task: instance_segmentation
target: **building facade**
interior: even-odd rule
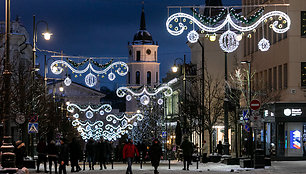
[[[306,133],[305,126],[306,119],[305,106],[306,102],[305,83],[305,74],[306,50],[304,49],[306,45],[305,34],[305,28],[304,23],[305,19],[306,3],[302,0],[287,0],[283,1],[273,0],[268,1],[262,0],[243,0],[242,5],[269,5],[264,8],[265,13],[276,10],[282,11],[288,14],[291,20],[291,27],[288,32],[281,34],[276,33],[270,28],[272,24],[268,21],[263,24],[252,37],[252,39],[244,38],[244,59],[251,61],[252,71],[254,75],[252,89],[256,91],[260,89],[265,89],[267,95],[273,93],[278,95],[277,99],[268,103],[262,103],[266,105],[262,107],[264,120],[264,126],[261,131],[260,140],[262,145],[265,149],[267,155],[275,149],[275,154],[277,158],[293,158],[305,156],[305,149]],[[264,37],[269,40],[271,45],[269,50],[263,53],[258,49],[257,42]],[[245,15],[250,15],[259,8],[257,7],[249,7],[242,10]],[[275,6],[268,6],[272,4],[280,4]]]

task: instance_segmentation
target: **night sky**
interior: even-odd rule
[[[133,41],[134,34],[139,30],[142,0],[25,0],[11,0],[11,20],[15,20],[18,15],[22,23],[26,28],[32,38],[33,13],[36,15],[36,21],[43,20],[47,21],[49,25],[49,29],[53,34],[51,40],[47,41],[43,40],[40,34],[37,44],[38,48],[57,51],[63,51],[65,55],[104,57],[110,56],[114,57],[128,57],[128,51],[127,47],[129,42]],[[173,36],[168,33],[165,27],[165,22],[168,16],[167,6],[179,5],[180,6],[203,5],[206,0],[146,0],[144,4],[147,30],[151,33],[153,40],[159,43],[158,57],[161,64],[160,68],[161,78],[165,76],[167,72],[173,64],[173,60],[186,54],[189,61],[190,59],[190,50],[186,43],[186,32],[179,36]],[[2,0],[0,6],[0,20],[5,20],[5,0]],[[235,5],[240,4],[240,0],[223,0],[223,5]],[[38,27],[38,33],[44,32],[45,26],[41,23]],[[43,56],[38,53],[38,62],[42,62]],[[123,83],[117,80],[114,81],[114,88],[116,83]]]

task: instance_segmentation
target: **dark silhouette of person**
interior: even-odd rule
[[[219,143],[217,145],[217,153],[220,155],[224,154],[223,153],[223,146],[221,141],[219,141]]]
[[[42,138],[38,141],[40,142],[37,144],[36,150],[38,154],[37,167],[37,173],[41,172],[39,171],[40,163],[43,162],[44,164],[44,171],[45,173],[49,172],[47,170],[46,162],[47,164],[47,146],[45,141],[44,138]]]
[[[61,142],[59,157],[59,163],[60,161],[59,168],[59,174],[62,174],[63,171],[63,174],[64,174],[68,173],[66,171],[66,166],[68,165],[69,157],[69,147],[67,143],[67,141],[64,137],[63,139],[62,137]]]
[[[128,164],[127,171],[126,169],[126,174],[132,174],[132,164],[134,157],[135,159],[135,153],[138,158],[139,154],[139,153],[136,147],[133,143],[133,140],[131,139],[129,139],[127,143],[124,145],[123,150],[123,159],[126,159]]]
[[[89,166],[90,170],[94,170],[95,156],[95,146],[94,141],[91,137],[91,139],[89,139],[86,145],[86,151],[87,159],[89,163]]]
[[[187,170],[185,169],[189,170],[189,166],[191,163],[192,156],[193,150],[193,144],[189,141],[188,136],[185,136],[183,141],[181,145],[181,149],[183,150],[183,154],[184,162],[183,160],[184,166],[183,170]],[[187,167],[186,169],[186,165],[187,163]]]
[[[55,173],[57,173],[57,169],[58,155],[58,150],[55,144],[55,141],[53,140],[51,140],[48,145],[47,148],[48,157],[49,163],[49,170],[51,174],[52,172],[52,162],[54,162],[55,169]]]
[[[104,169],[107,169],[106,164],[106,157],[107,145],[106,143],[103,139],[101,140],[97,143],[97,159],[99,162],[100,166],[100,170],[102,170],[104,166]]]
[[[71,140],[73,141],[69,144],[70,157],[71,167],[71,172],[80,171],[80,167],[78,165],[78,161],[80,157],[81,153],[81,149],[79,143],[75,137]]]
[[[160,143],[158,139],[154,139],[151,146],[149,150],[150,160],[151,158],[151,163],[154,168],[154,174],[158,174],[159,173],[158,170],[157,171],[159,165],[162,154],[162,149]]]

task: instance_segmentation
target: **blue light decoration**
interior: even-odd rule
[[[299,130],[293,130],[291,131],[290,132],[290,148],[293,149],[301,149],[301,131]]]

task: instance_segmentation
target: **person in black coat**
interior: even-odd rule
[[[217,145],[217,153],[220,155],[224,154],[223,153],[223,146],[221,141],[219,141],[219,143]]]
[[[14,152],[16,156],[16,167],[18,168],[22,168],[23,166],[23,160],[24,162],[23,158],[25,157],[25,145],[21,140],[17,140],[19,141],[16,141]]]
[[[58,150],[55,144],[55,141],[53,140],[51,140],[48,145],[47,148],[48,157],[49,163],[49,170],[51,174],[52,172],[52,162],[54,162],[55,168],[55,173],[57,173],[57,169],[58,155]]]
[[[63,174],[64,174],[68,173],[66,171],[66,166],[68,165],[69,157],[69,147],[66,141],[68,141],[64,138],[61,139],[61,144],[59,158],[60,165],[59,168],[59,174],[62,174],[63,171]]]
[[[86,152],[87,158],[89,165],[90,170],[94,170],[94,166],[95,160],[94,162],[95,154],[95,146],[94,141],[93,139],[89,139],[86,145]]]
[[[78,171],[77,172],[81,169],[78,166],[78,158],[79,160],[81,153],[80,155],[81,151],[80,146],[78,141],[77,141],[75,137],[72,140],[72,141],[69,146],[70,155],[71,167],[71,172],[72,172]]]
[[[160,143],[158,139],[154,139],[154,141],[153,141],[151,146],[149,150],[149,154],[151,159],[151,163],[154,168],[154,174],[158,174],[159,173],[157,169],[159,165],[161,156],[162,156],[162,149]]]
[[[192,156],[193,150],[193,144],[188,140],[188,136],[185,136],[183,141],[181,145],[181,149],[183,150],[184,166],[183,170],[186,170],[186,162],[187,164],[187,170],[189,170],[189,166],[191,163]]]
[[[46,165],[47,161],[47,150],[46,141],[45,143],[44,138],[42,138],[39,140],[39,144],[38,142],[36,149],[38,154],[37,167],[37,173],[39,173],[39,169],[41,161],[42,162],[44,162],[44,169],[45,173],[47,173],[47,169]]]
[[[106,143],[103,139],[99,141],[97,145],[98,158],[97,158],[99,162],[100,166],[100,170],[102,170],[104,166],[104,169],[107,169],[106,164],[106,154],[107,152]]]

